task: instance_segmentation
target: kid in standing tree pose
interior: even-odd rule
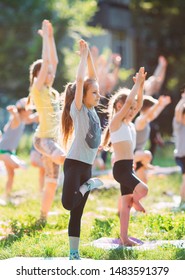
[[[47,216],[53,201],[57,184],[59,173],[59,165],[64,163],[65,154],[59,143],[60,137],[60,114],[59,93],[52,88],[56,71],[58,61],[54,39],[53,34],[53,29],[51,24],[48,20],[44,20],[42,24],[42,30],[39,30],[39,34],[41,35],[43,42],[42,59],[34,62],[30,68],[30,96],[32,99],[39,117],[39,125],[34,136],[34,147],[43,155],[43,159],[45,171],[45,189],[43,194],[39,224],[44,225],[47,219]]]
[[[136,147],[134,155],[135,169],[137,177],[139,177],[143,182],[147,184],[147,171],[151,166],[150,164],[152,160],[152,155],[150,151],[146,150],[145,151],[145,146],[149,138],[150,132],[150,125],[151,121],[155,120],[166,107],[167,105],[171,103],[171,99],[170,96],[167,96],[161,95],[158,100],[152,97],[153,96],[144,95],[143,98],[143,105],[140,111],[140,112],[139,116],[135,119],[136,137]]]
[[[99,145],[101,141],[101,129],[100,122],[94,107],[98,105],[100,98],[99,88],[95,71],[90,51],[87,44],[84,40],[79,40],[80,57],[81,57],[77,72],[76,81],[67,85],[65,91],[65,101],[62,116],[62,125],[64,144],[67,145],[68,141],[72,135],[74,128],[74,133],[72,143],[66,157],[64,164],[64,178],[62,200],[63,207],[70,211],[70,217],[68,229],[70,252],[69,260],[80,259],[79,252],[80,230],[82,213],[89,194],[89,191],[102,185],[102,182],[97,178],[91,178],[92,166],[96,156]],[[85,79],[86,69],[86,64],[88,69],[88,77]]]
[[[175,108],[175,113],[173,121],[173,131],[175,142],[175,146],[174,155],[177,165],[181,167],[182,181],[180,191],[180,193],[181,201],[179,206],[181,210],[185,211],[185,146],[182,139],[184,139],[185,135],[185,89],[183,89],[183,92],[180,99]]]
[[[114,155],[113,175],[116,181],[120,183],[121,193],[120,225],[120,234],[122,245],[129,246],[138,245],[137,241],[128,237],[128,231],[129,219],[131,207],[134,207],[138,211],[146,212],[141,204],[140,200],[147,195],[148,189],[146,185],[135,176],[133,169],[133,154],[135,146],[136,136],[134,124],[131,121],[136,115],[141,108],[143,98],[143,87],[146,75],[144,68],[142,66],[134,79],[135,83],[133,87],[130,91],[127,89],[121,89],[111,98],[109,108],[110,118],[103,144],[105,148],[109,142],[109,137],[112,144]],[[135,99],[136,95],[138,99]]]
[[[0,204],[4,205],[11,200],[11,195],[15,174],[15,170],[20,167],[25,168],[27,164],[17,156],[16,153],[19,143],[24,131],[26,125],[31,123],[38,122],[38,118],[37,114],[33,113],[32,114],[32,110],[26,110],[25,107],[27,102],[27,98],[22,98],[17,101],[15,105],[10,105],[5,109],[10,113],[10,117],[8,122],[5,126],[0,141],[0,160],[3,161],[7,172],[7,180],[5,188],[5,201],[1,200]]]

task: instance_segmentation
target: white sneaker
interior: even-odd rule
[[[88,191],[91,191],[92,190],[100,187],[103,186],[103,182],[98,178],[90,178],[85,184],[87,187]]]
[[[81,186],[79,190],[84,197],[85,193],[86,193],[93,190],[94,189],[96,189],[100,187],[101,186],[103,186],[103,182],[100,179],[96,178],[91,178]]]

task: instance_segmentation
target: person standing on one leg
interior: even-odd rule
[[[45,172],[45,187],[42,200],[40,217],[38,224],[44,225],[47,220],[48,213],[50,209],[55,195],[59,174],[59,168],[61,164],[63,164],[65,157],[65,153],[60,144],[60,112],[59,93],[52,87],[54,80],[57,67],[58,61],[53,33],[53,29],[51,24],[48,20],[44,20],[42,24],[42,28],[39,32],[43,41],[42,58],[33,63],[30,68],[30,93],[29,97],[33,102],[39,117],[39,124],[34,135],[33,145],[43,156],[43,160]]]
[[[131,122],[142,107],[143,97],[143,87],[146,75],[143,67],[142,66],[134,79],[135,83],[132,89],[130,90],[124,88],[115,93],[110,100],[109,108],[110,118],[108,126],[104,137],[103,146],[106,147],[112,145],[114,156],[113,175],[116,181],[120,183],[121,195],[120,224],[120,237],[123,245],[128,246],[138,245],[139,244],[128,236],[128,230],[131,206],[133,207],[138,211],[145,212],[145,210],[139,201],[147,195],[148,190],[147,185],[142,182],[135,174],[133,168],[133,161],[136,138],[136,131],[133,123]]]
[[[185,89],[183,93],[182,92],[181,98],[175,108],[175,115],[173,121],[173,130],[175,142],[175,147],[174,154],[176,162],[180,167],[181,169],[182,177],[182,181],[180,191],[181,200],[180,205],[179,207],[183,210],[185,210],[185,146],[182,140],[185,136]]]
[[[89,191],[102,185],[102,182],[97,178],[91,178],[92,167],[101,141],[101,129],[100,122],[94,107],[98,105],[100,98],[99,87],[90,51],[87,44],[84,40],[79,40],[80,57],[80,61],[75,82],[67,84],[65,91],[65,98],[62,116],[62,126],[64,145],[66,146],[72,136],[74,127],[74,136],[69,150],[64,163],[64,178],[62,198],[62,203],[65,209],[70,210],[70,217],[68,229],[70,252],[70,260],[76,259],[80,259],[79,252],[80,231],[82,214],[89,194]],[[86,69],[86,64],[88,69],[88,75],[85,79]]]

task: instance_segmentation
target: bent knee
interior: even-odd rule
[[[58,155],[56,156],[57,155],[53,156],[52,157],[53,162],[54,162],[59,165],[64,163],[65,159],[66,156],[64,155]]]
[[[150,151],[145,151],[144,156],[143,158],[144,162],[149,163],[152,161],[152,155]]]
[[[140,183],[136,186],[135,191],[144,197],[145,196],[148,194],[148,186],[144,183],[142,182]]]
[[[61,202],[63,206],[66,210],[71,211],[73,208],[72,202],[71,201],[67,201],[62,195],[61,200]]]

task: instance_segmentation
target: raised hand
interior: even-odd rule
[[[12,114],[16,114],[18,111],[16,106],[14,105],[8,105],[6,108],[8,112]]]
[[[42,29],[40,29],[38,30],[38,34],[42,37],[43,37],[43,33],[45,33],[49,35],[49,25],[51,25],[51,24],[48,20],[44,19],[46,20],[43,20],[42,25]],[[51,27],[52,29],[52,26]]]
[[[138,71],[134,77],[133,76],[133,80],[136,84],[136,82],[141,84],[142,85],[143,85],[146,78],[147,72],[145,72],[145,68],[144,67],[140,67],[139,72]]]
[[[166,106],[171,103],[171,98],[172,97],[168,96],[161,95],[158,100],[160,105],[165,107]]]
[[[163,67],[166,67],[168,63],[165,57],[163,56],[159,56],[158,61]]]
[[[119,54],[115,53],[113,54],[112,55],[112,61],[114,65],[119,67],[121,63],[122,58],[121,57]]]
[[[86,41],[85,42],[82,38],[79,42],[79,52],[81,57],[87,58],[89,49],[87,44]]]

